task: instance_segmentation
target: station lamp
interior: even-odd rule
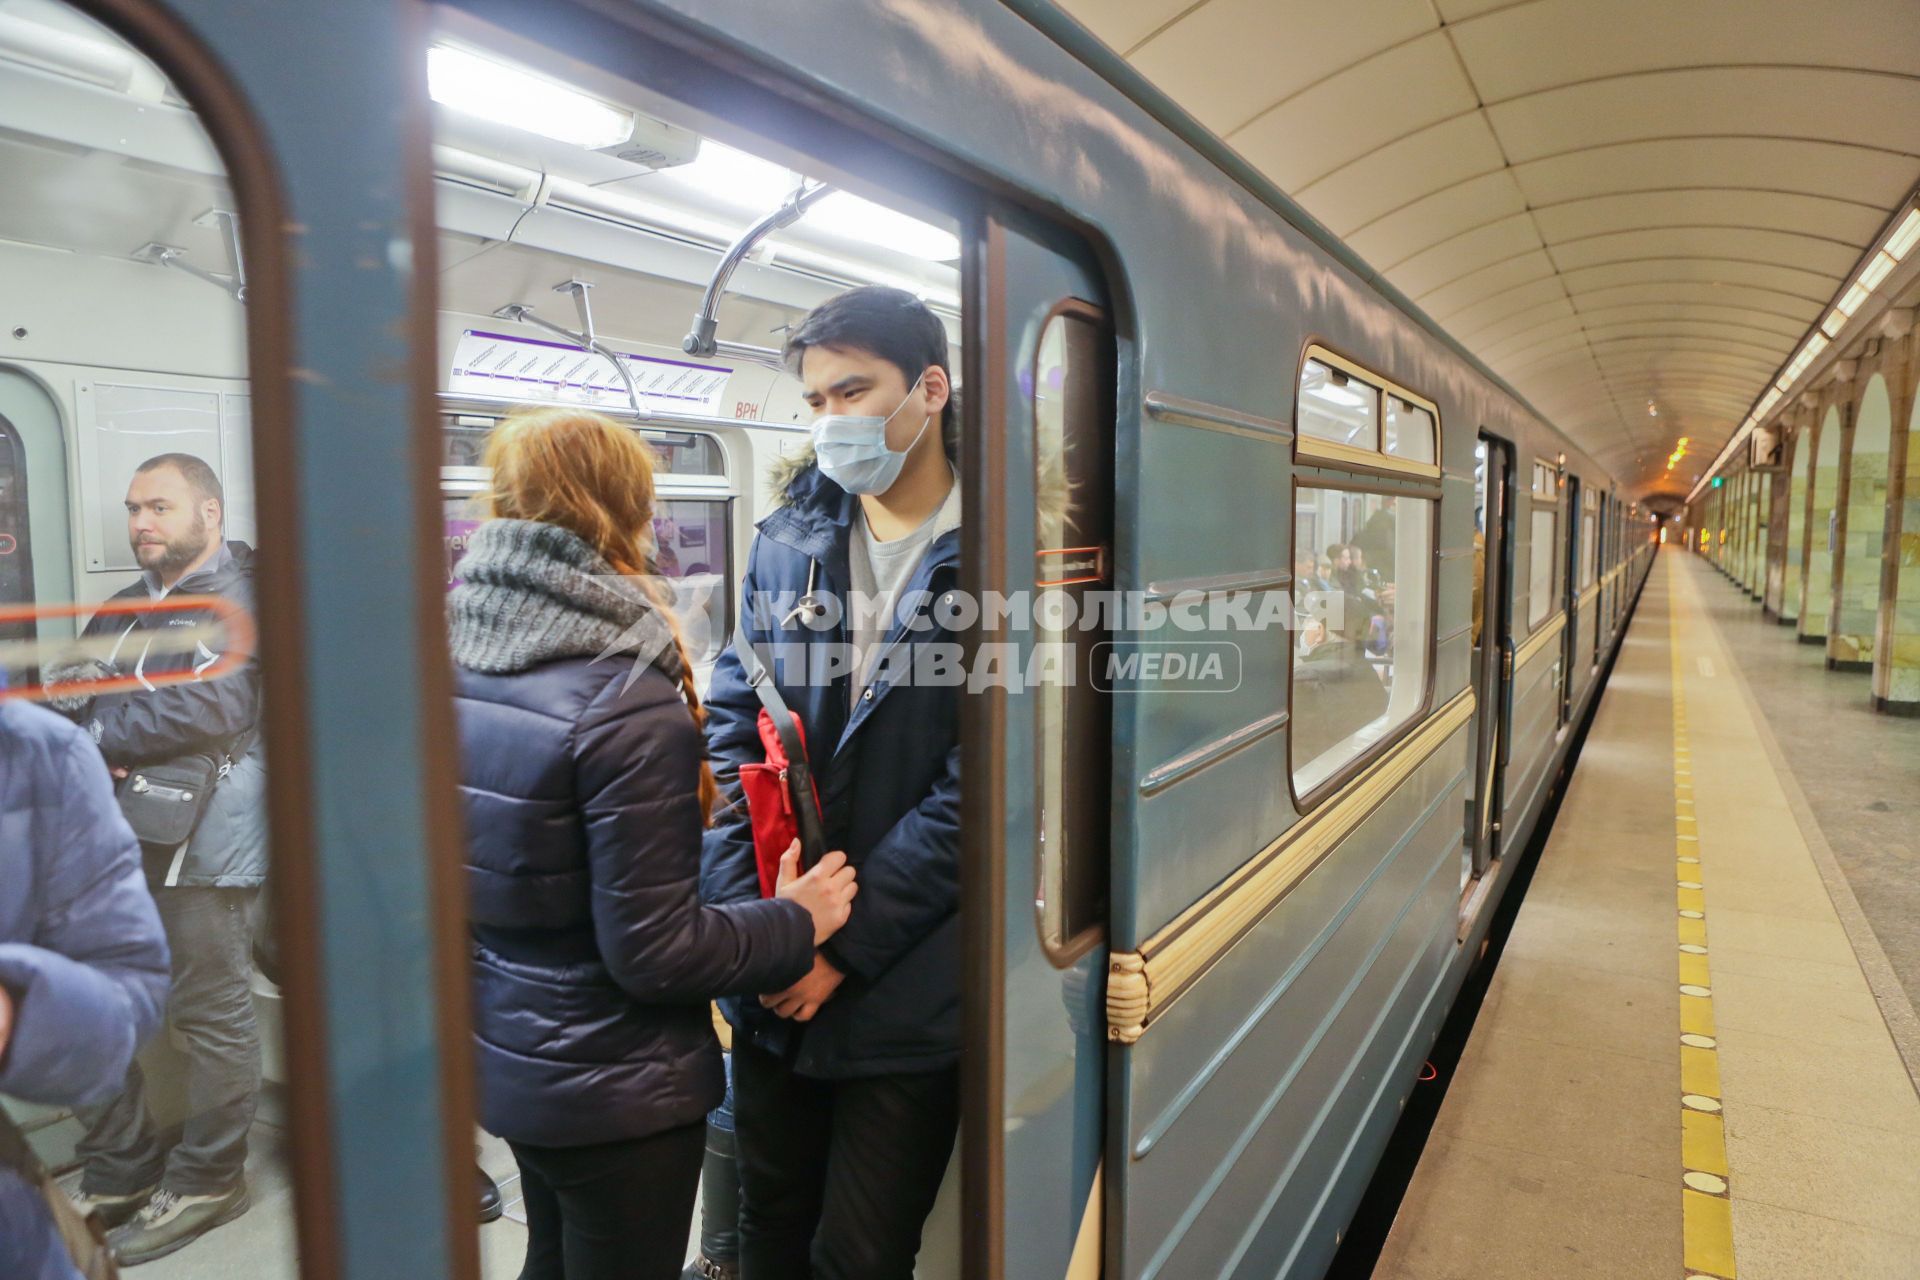
[[[1884,240],[1864,254],[1857,269],[1817,328],[1806,337],[1709,468],[1709,474],[1715,473],[1844,330],[1850,321],[1894,270],[1920,243],[1920,204],[1911,196],[1904,210],[1896,211]],[[1713,486],[1719,487],[1719,478],[1715,476]]]

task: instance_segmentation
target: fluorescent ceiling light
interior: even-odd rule
[[[1360,394],[1345,388],[1325,386],[1316,388],[1307,388],[1308,393],[1329,403],[1349,408],[1361,408],[1367,406],[1368,400]]]
[[[1920,209],[1910,210],[1907,216],[1890,238],[1885,247],[1886,251],[1896,259],[1903,259],[1916,243],[1920,243]]]
[[[790,196],[799,184],[799,176],[780,165],[710,140],[703,140],[697,157],[691,163],[661,172],[658,181],[690,187],[703,196],[728,207],[762,214],[771,212]]]
[[[1836,306],[1821,323],[1821,329],[1830,337],[1836,337],[1846,324],[1849,318],[1849,313]]]
[[[633,114],[530,72],[454,46],[434,45],[428,50],[428,79],[431,99],[452,110],[587,149],[605,148],[625,141],[633,134]]]
[[[1878,286],[1895,267],[1897,261],[1884,251],[1877,254],[1860,273],[1858,284],[1870,291]]]
[[[843,191],[837,191],[824,198],[810,210],[801,225],[837,236],[889,249],[911,256],[937,262],[955,261],[960,257],[961,246],[957,237],[944,230]]]
[[[835,191],[814,204],[799,225],[809,230],[935,262],[954,261],[961,255],[959,239],[951,233],[849,193]],[[696,161],[662,173],[661,177],[690,187],[715,202],[731,208],[758,213],[771,212],[792,194],[801,176],[777,164],[711,141],[704,141]]]
[[[1829,341],[1824,335],[1816,333],[1810,336],[1800,352],[1800,358],[1809,363],[1815,358],[1829,345]]]

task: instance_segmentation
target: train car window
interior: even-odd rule
[[[1290,744],[1294,790],[1305,805],[1351,763],[1383,744],[1421,711],[1426,698],[1434,501],[1420,496],[1360,492],[1302,483],[1296,493],[1295,530],[1311,529],[1319,542],[1296,545],[1296,561],[1313,555],[1319,585],[1296,593],[1297,626],[1293,643]]]
[[[267,760],[263,678],[287,657],[263,646],[256,610],[257,548],[286,547],[290,513],[255,505],[248,307],[265,302],[266,263],[243,264],[237,200],[220,150],[192,106],[198,86],[177,85],[134,43],[64,3],[0,4],[0,100],[11,109],[0,139],[0,267],[12,336],[0,359],[9,417],[0,423],[0,743],[28,742],[25,755],[0,745],[0,799],[47,811],[41,834],[66,833],[66,846],[0,851],[10,884],[0,942],[38,944],[65,968],[62,982],[37,983],[8,1043],[7,1097],[0,1104],[37,1155],[104,1220],[123,1269],[174,1253],[176,1274],[297,1275],[288,1119],[308,1065],[286,1051],[280,932],[266,904],[270,874],[285,888],[301,878],[270,837]],[[380,619],[364,618],[369,653],[380,647]],[[104,1246],[80,1270],[113,1269]]]
[[[1297,430],[1300,436],[1330,441],[1357,450],[1370,452],[1379,450],[1379,390],[1342,368],[1337,368],[1320,359],[1308,358],[1302,367]]]
[[[1424,463],[1435,462],[1436,434],[1433,415],[1429,410],[1410,403],[1398,396],[1389,394],[1386,399],[1385,430],[1385,451],[1390,455]]]
[[[1439,479],[1438,407],[1388,379],[1319,346],[1309,346],[1301,367],[1296,408],[1295,453],[1302,460],[1411,475],[1430,480]]]
[[[657,572],[669,582],[690,659],[694,662],[697,688],[703,693],[713,665],[726,645],[733,624],[735,575],[731,531],[732,499],[698,498],[658,498],[652,526]],[[446,585],[449,590],[461,580],[457,569],[469,537],[485,518],[485,504],[477,481],[450,481],[443,502],[443,536],[446,554]]]
[[[1109,704],[1090,677],[1098,632],[1077,626],[1055,626],[1069,613],[1036,607],[1034,645],[1053,647],[1074,678],[1041,682],[1036,689],[1039,787],[1038,914],[1041,941],[1058,963],[1071,959],[1092,941],[1106,918]],[[1041,337],[1034,378],[1037,585],[1043,593],[1059,592],[1076,600],[1109,582],[1110,515],[1105,506],[1112,417],[1109,339],[1101,315],[1077,305],[1052,317]]]
[[[730,638],[734,605],[732,598],[735,581],[730,529],[732,500],[700,499],[665,499],[657,503],[653,527],[657,572],[670,582],[689,657],[695,664],[697,686],[704,691],[708,674]]]
[[[717,439],[708,434],[688,432],[642,431],[656,457],[656,474],[707,476],[724,476],[726,471],[724,450]],[[497,419],[461,414],[448,419],[444,425],[442,465],[452,467],[480,467],[482,463],[486,439]]]

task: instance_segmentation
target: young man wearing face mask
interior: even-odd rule
[[[779,506],[760,523],[741,590],[747,631],[804,731],[829,843],[858,867],[862,892],[848,924],[818,952],[812,973],[788,990],[721,1004],[735,1030],[733,1070],[741,1194],[740,1275],[746,1280],[907,1280],[952,1149],[958,1121],[959,987],[959,685],[920,677],[912,660],[924,646],[957,644],[935,604],[958,586],[960,488],[950,455],[956,427],[944,326],[924,305],[902,290],[862,287],[823,303],[788,339],[787,356],[815,413],[811,447],[774,477]],[[766,758],[756,727],[760,704],[732,647],[717,664],[707,702],[709,748],[727,800],[705,840],[702,888],[710,902],[732,902],[759,896],[752,836],[737,780],[738,765]]]

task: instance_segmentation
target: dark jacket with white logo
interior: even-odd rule
[[[142,687],[99,697],[88,725],[109,765],[132,767],[201,752],[231,755],[232,767],[216,786],[188,843],[158,859],[155,872],[165,886],[248,887],[263,883],[267,864],[265,770],[258,730],[261,703],[257,658],[251,653],[232,668],[224,668],[219,650],[229,632],[216,625],[220,607],[211,604],[187,609],[95,614],[82,636],[109,645],[105,659],[118,675],[135,677]],[[252,615],[251,547],[231,541],[209,564],[178,581],[166,597],[215,597]],[[151,600],[148,576],[115,593],[107,603]],[[193,644],[176,649],[163,643],[165,632],[201,628]],[[169,684],[154,677],[192,672],[191,679]]]

